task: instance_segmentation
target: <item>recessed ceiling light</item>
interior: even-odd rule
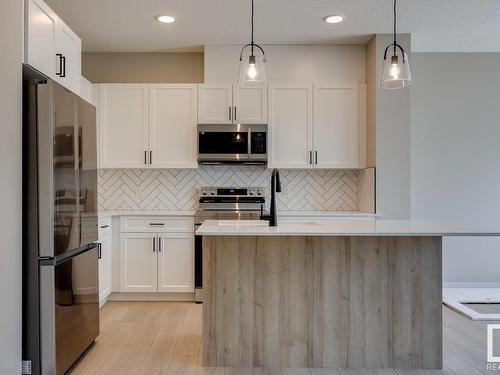
[[[324,19],[325,22],[333,24],[339,23],[343,21],[345,17],[341,15],[328,15],[330,16],[326,16]]]
[[[166,23],[171,23],[175,22],[175,18],[173,16],[165,15],[160,15],[156,16],[156,18],[159,22]]]

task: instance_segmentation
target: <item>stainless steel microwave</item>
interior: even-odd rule
[[[267,162],[267,125],[258,124],[254,125],[228,124],[198,124],[198,160],[199,164],[210,165],[234,164],[247,165],[265,165]]]

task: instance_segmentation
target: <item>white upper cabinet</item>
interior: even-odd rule
[[[41,0],[28,0],[26,3],[26,25],[25,29],[26,37],[26,43],[25,58],[27,63],[36,69],[53,79],[57,79],[56,72],[56,58],[55,37],[57,28],[58,18],[56,14]]]
[[[121,233],[120,274],[120,292],[157,292],[157,237],[156,233]]]
[[[269,131],[270,141],[269,168],[311,168],[312,152],[312,123],[313,117],[312,98],[313,94],[312,85],[287,85],[270,85],[269,91],[270,95],[269,118]]]
[[[267,124],[267,86],[256,88],[245,88],[235,84],[205,84],[199,85],[198,92],[198,123],[203,124],[229,124],[233,123],[246,124]]]
[[[56,36],[56,80],[61,84],[76,93],[80,95],[81,63],[81,40],[59,17],[58,22]]]
[[[172,84],[165,85],[149,85],[149,145],[151,153],[151,165],[160,168],[197,168],[196,134],[197,124],[197,85],[183,84],[176,85]]]
[[[160,85],[134,84],[101,84],[99,92],[99,157],[100,163],[98,168],[197,168],[196,134],[197,118],[197,85],[187,84],[164,84]]]
[[[25,62],[49,77],[55,80],[64,86],[79,95],[80,87],[81,65],[81,39],[41,0],[26,0],[25,47]]]
[[[315,85],[314,90],[314,166],[320,168],[358,168],[358,85]]]
[[[304,85],[270,85],[270,96],[269,120],[270,144],[269,167],[290,168],[318,168],[333,169],[358,168],[362,167],[359,156],[360,152],[360,122],[360,115],[365,109],[366,103],[360,103],[360,98],[358,85],[341,85],[330,84],[322,85]]]
[[[99,96],[99,150],[100,168],[142,168],[149,164],[148,125],[148,85],[134,84],[101,84]]]
[[[204,84],[198,86],[198,123],[207,124],[231,124],[233,120],[232,89],[232,84]]]
[[[239,85],[233,85],[233,116],[234,122],[241,124],[268,124],[267,107],[268,109],[267,100],[267,86],[257,87],[253,88],[243,87]]]
[[[194,237],[193,233],[169,233],[159,235],[160,245],[158,255],[158,292],[194,292]]]
[[[97,85],[93,85],[92,83],[82,76],[81,75],[80,84],[80,97],[85,100],[89,103],[97,107],[98,105],[96,98],[99,96],[95,94],[95,93]]]

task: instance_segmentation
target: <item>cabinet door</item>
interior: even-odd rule
[[[158,292],[194,292],[194,234],[190,233],[170,233],[168,234],[160,235],[161,247],[158,253]]]
[[[198,86],[198,123],[207,124],[229,124],[233,122],[232,84],[204,84]]]
[[[101,84],[99,99],[99,144],[100,168],[143,168],[149,164],[148,135],[148,86],[139,84]]]
[[[101,303],[108,297],[111,292],[111,236],[106,236],[100,240],[101,246],[101,259],[99,259],[99,299]]]
[[[56,60],[56,71],[62,73],[55,80],[78,95],[80,95],[81,63],[81,40],[59,17],[57,25],[55,41],[56,45],[56,54],[60,54],[63,59],[61,63],[59,56]]]
[[[181,84],[169,84],[167,85],[150,85],[149,98],[149,144],[151,152],[151,164],[158,168],[197,168],[196,136],[197,120],[197,85]]]
[[[269,121],[269,149],[269,167],[284,168],[312,168],[311,158],[312,146],[312,85],[271,85],[269,90],[270,96]]]
[[[242,87],[239,85],[233,85],[233,117],[238,124],[268,124],[267,107],[267,86],[251,88],[247,87]]]
[[[157,290],[157,233],[122,233],[120,247],[120,292],[156,292]]]
[[[358,168],[358,85],[316,85],[314,91],[314,131],[315,167],[320,168]]]
[[[56,80],[56,59],[55,40],[58,18],[56,14],[41,0],[29,0],[25,3],[27,7],[26,12],[26,62],[30,65],[51,78]]]

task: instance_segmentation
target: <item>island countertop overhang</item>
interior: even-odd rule
[[[438,237],[451,236],[500,236],[500,231],[475,229],[442,223],[421,221],[403,220],[384,220],[376,219],[371,221],[351,220],[316,220],[312,221],[279,223],[277,227],[269,227],[267,221],[206,220],[196,231],[196,235],[207,236],[411,236],[434,236]]]

